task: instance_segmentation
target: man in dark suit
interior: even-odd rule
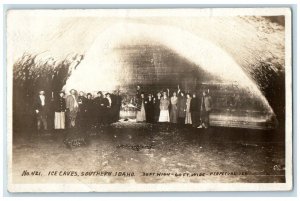
[[[78,101],[78,112],[76,120],[77,127],[84,128],[85,128],[85,127],[87,123],[87,115],[86,102],[87,98],[84,96],[84,92],[82,91],[80,91],[79,94],[77,101]]]
[[[105,99],[104,97],[103,101],[105,108],[105,109],[104,116],[105,114],[104,120],[105,124],[113,123],[112,122],[112,100],[111,95],[110,93],[106,93],[105,95]]]
[[[200,123],[199,121],[200,119],[200,115],[199,100],[196,94],[197,93],[193,93],[192,99],[191,100],[190,107],[192,122],[192,126],[194,127],[198,127]]]
[[[201,99],[201,108],[200,106],[201,112],[201,120],[202,124],[197,128],[208,128],[209,126],[209,116],[212,109],[212,99],[209,93],[209,89],[203,91],[203,95]]]
[[[119,90],[116,90],[116,92],[115,90],[113,95],[112,93],[111,100],[112,98],[112,103],[111,107],[112,111],[112,120],[113,122],[117,122],[119,120],[120,112],[122,101],[122,99],[119,93],[120,93]]]
[[[39,93],[38,97],[35,100],[34,107],[37,117],[37,127],[38,135],[40,135],[41,127],[42,124],[45,132],[48,128],[47,127],[47,119],[48,101],[46,99],[45,93],[42,89]]]

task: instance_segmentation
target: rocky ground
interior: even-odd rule
[[[13,148],[13,183],[52,182],[76,182],[93,183],[128,182],[132,183],[173,182],[257,182],[262,183],[285,182],[285,149],[284,136],[276,131],[271,131],[225,128],[210,128],[205,130],[188,127],[180,127],[170,124],[155,124],[124,122],[120,122],[98,130],[80,132],[76,135],[64,133],[49,133],[39,137],[23,133],[15,134]],[[63,142],[66,136],[68,141]]]

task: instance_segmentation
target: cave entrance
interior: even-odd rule
[[[276,124],[276,120],[272,115],[274,114],[267,110],[259,99],[251,93],[251,89],[246,90],[241,88],[234,82],[229,83],[223,81],[221,75],[213,75],[203,70],[202,68],[171,50],[161,45],[131,45],[121,46],[115,49],[120,58],[118,62],[121,66],[118,79],[120,84],[119,88],[123,95],[124,102],[135,102],[136,96],[136,87],[140,86],[142,92],[156,96],[157,92],[162,91],[170,90],[170,96],[180,88],[184,93],[196,93],[200,99],[203,89],[209,89],[213,100],[214,109],[210,116],[211,124],[217,126],[239,127],[254,128],[258,129],[273,128]],[[135,108],[129,109],[128,108],[121,111],[121,118],[135,118]]]
[[[120,56],[120,62],[122,66],[119,73],[120,77],[118,78],[121,84],[120,89],[134,95],[137,86],[139,85],[146,94],[149,93],[156,94],[156,92],[163,90],[170,89],[170,92],[177,91],[179,86],[182,91],[191,93],[194,92],[198,92],[201,87],[201,83],[210,81],[214,79],[214,76],[210,75],[202,70],[195,64],[182,57],[175,52],[163,46],[155,45],[136,45],[132,46],[123,46],[116,48],[116,50]]]

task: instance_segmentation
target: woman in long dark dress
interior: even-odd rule
[[[87,99],[85,100],[85,104],[86,114],[85,112],[86,118],[86,126],[85,124],[86,129],[90,129],[94,127],[96,122],[96,116],[94,102],[92,98],[92,94],[90,93],[87,94]]]
[[[148,98],[145,101],[146,117],[146,121],[150,123],[154,122],[154,103],[153,99],[152,94],[148,94]]]
[[[178,99],[178,104],[177,102],[178,110],[178,123],[182,125],[186,124],[185,123],[186,111],[185,112],[186,104],[186,99],[184,93],[181,91],[180,91]]]
[[[104,98],[105,100],[103,93],[100,91],[97,92],[97,97],[93,100],[94,102],[95,112],[96,126],[100,128],[101,126],[102,124],[103,126],[104,121],[105,113],[104,115],[105,110],[105,106],[104,103],[105,105]]]

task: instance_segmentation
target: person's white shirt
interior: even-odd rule
[[[41,101],[41,105],[44,106],[45,104],[45,96],[43,95],[39,95]]]
[[[107,97],[107,98],[109,102],[109,107],[111,107],[111,102],[112,102],[110,97]]]
[[[45,106],[45,95],[41,95],[43,94],[39,95],[40,101],[41,99],[41,105],[44,106]],[[36,110],[36,113],[39,113],[39,110]]]
[[[75,97],[75,95],[72,95],[72,96],[74,99],[74,107],[78,107],[78,103]]]

